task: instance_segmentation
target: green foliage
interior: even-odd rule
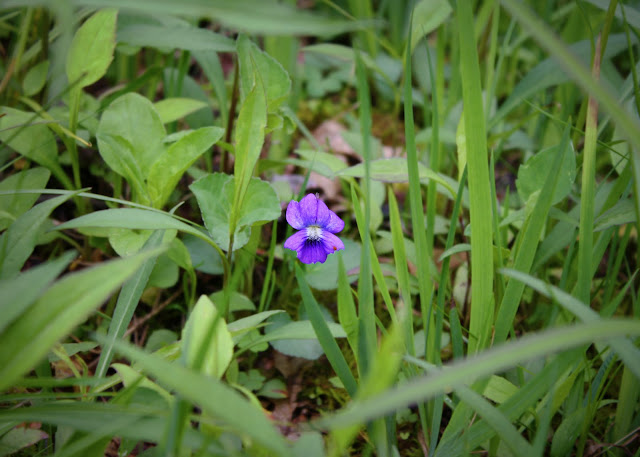
[[[220,173],[213,173],[193,183],[190,188],[196,197],[202,214],[202,218],[213,240],[224,250],[229,250],[231,235],[233,235],[233,250],[239,249],[248,243],[252,225],[268,222],[280,216],[280,208],[276,193],[268,183],[256,178],[251,178],[247,185],[243,202],[240,206],[233,206],[236,177]],[[236,213],[235,231],[231,234],[232,226],[231,216]]]
[[[236,0],[26,2],[5,0],[0,7],[3,50],[0,68],[0,455],[266,456],[423,455],[442,457],[482,454],[498,456],[632,455],[638,444],[636,429],[640,415],[640,303],[637,298],[640,158],[637,7],[627,2],[454,2],[427,0],[315,2]],[[322,263],[303,265],[284,244],[294,230],[287,225],[286,204],[313,192],[345,223],[338,235],[345,247]]]

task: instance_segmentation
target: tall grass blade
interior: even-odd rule
[[[468,175],[470,204],[471,242],[471,274],[472,278],[470,332],[468,352],[472,354],[488,346],[494,317],[493,286],[493,261],[491,204],[486,133],[480,74],[476,44],[473,31],[474,27],[471,2],[460,2],[457,6],[457,22],[460,44],[460,69],[462,80],[464,110],[463,114],[467,149]]]

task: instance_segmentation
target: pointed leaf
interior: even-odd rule
[[[104,9],[94,14],[78,29],[74,37],[68,54],[66,71],[69,83],[75,87],[84,87],[94,83],[105,74],[112,60],[116,42],[116,31],[117,9]]]
[[[222,137],[224,130],[218,127],[204,127],[186,134],[168,147],[165,153],[154,162],[149,172],[147,183],[149,195],[154,206],[159,208],[163,206],[184,173],[197,159]]]

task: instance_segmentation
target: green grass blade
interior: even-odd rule
[[[183,398],[202,408],[203,412],[226,423],[230,427],[240,433],[245,434],[257,443],[279,456],[286,456],[290,455],[288,448],[285,441],[261,410],[236,391],[217,379],[196,372],[176,363],[169,362],[157,356],[147,354],[141,350],[118,339],[114,343],[116,351],[138,364],[142,370],[155,378],[163,385],[177,392]],[[106,336],[96,335],[97,340],[103,344],[108,342]]]
[[[520,281],[547,297],[552,298],[565,309],[586,323],[600,322],[604,321],[598,314],[587,305],[557,287],[547,284],[538,279],[523,273],[514,270],[502,269],[502,273]],[[634,346],[633,342],[624,338],[619,338],[610,342],[611,346],[616,350],[621,358],[640,381],[640,366],[637,362],[640,358],[640,349]]]
[[[466,386],[458,386],[455,391],[462,401],[469,405],[496,433],[512,451],[515,456],[524,457],[528,457],[532,456],[532,447],[520,434],[511,422],[509,418],[482,396]],[[407,357],[406,360],[421,367],[429,374],[436,374],[442,371],[435,366],[428,363],[412,357]]]
[[[296,263],[296,276],[300,289],[304,305],[317,337],[331,365],[339,377],[348,393],[353,397],[357,389],[357,384],[345,359],[330,331],[326,321],[308,285],[307,284],[300,266]]]
[[[432,313],[431,304],[433,285],[431,279],[431,253],[427,241],[423,203],[419,172],[419,165],[417,153],[413,112],[412,69],[411,53],[408,49],[405,53],[404,82],[404,111],[405,135],[409,181],[409,198],[412,232],[416,248],[417,264],[417,275],[421,308],[426,341],[426,359],[431,362],[435,357],[432,340],[434,325],[433,319],[430,318]],[[412,32],[411,25],[409,28],[408,43],[411,43]]]
[[[354,204],[353,208],[359,233],[361,234],[361,239],[363,246],[369,245],[369,259],[372,272],[384,301],[390,316],[393,323],[397,323],[398,320],[395,309],[393,305],[387,285],[384,279],[383,273],[371,238],[364,238],[366,232],[369,232],[364,229],[365,225],[365,215],[363,215],[359,200],[357,194],[353,193],[353,200]]]
[[[43,358],[54,344],[87,318],[90,313],[104,302],[107,297],[140,268],[143,263],[151,257],[158,255],[159,250],[145,252],[129,258],[104,263],[99,266],[68,275],[51,286],[34,304],[0,335],[0,391],[11,385],[32,368]]]
[[[338,252],[338,258],[339,264],[337,300],[339,321],[345,332],[350,346],[357,361],[358,349],[358,320],[356,308],[353,297],[346,270],[342,256],[342,252]]]
[[[437,375],[420,378],[362,402],[354,403],[341,412],[318,421],[318,425],[329,428],[340,428],[368,421],[395,411],[408,405],[426,400],[449,389],[462,385],[467,385],[474,380],[514,367],[521,363],[554,353],[560,349],[567,350],[597,341],[616,339],[623,335],[634,337],[640,336],[640,322],[629,319],[617,319],[577,324],[525,336],[516,341],[507,343],[484,351],[459,362],[455,362]]]
[[[591,267],[593,252],[593,239],[594,213],[596,157],[598,103],[593,97],[589,96],[586,116],[585,139],[583,157],[580,218],[578,260],[578,277],[576,287],[576,295],[581,302],[590,303],[592,271]],[[597,82],[599,78],[600,68],[600,39],[598,38],[595,51],[592,74],[593,78]]]
[[[492,210],[489,179],[486,134],[480,72],[475,38],[473,33],[474,27],[471,2],[460,2],[457,6],[457,21],[460,44],[460,69],[462,82],[464,109],[464,122],[467,150],[468,174],[470,204],[471,242],[471,275],[473,282],[471,293],[471,309],[469,347],[469,353],[475,353],[489,344],[494,315],[493,288],[493,271],[492,220],[490,216]]]
[[[411,297],[408,264],[405,251],[405,245],[401,222],[400,215],[396,198],[392,188],[388,188],[389,214],[392,235],[393,249],[396,273],[399,287],[400,295],[405,311],[405,342],[408,353],[414,355],[413,321],[412,314],[413,306]]]
[[[538,244],[546,222],[548,213],[552,205],[552,200],[565,152],[570,146],[569,139],[570,128],[566,127],[564,132],[561,143],[551,168],[541,189],[534,207],[523,228],[522,239],[517,252],[513,269],[528,273],[533,263]],[[525,284],[518,281],[509,281],[502,299],[496,320],[495,328],[494,343],[501,343],[506,339],[512,327],[513,321],[520,303]]]
[[[359,336],[363,344],[359,351],[360,373],[366,374],[377,350],[377,339],[375,319],[375,308],[372,277],[371,252],[369,248],[370,238],[370,218],[371,210],[370,185],[371,173],[370,169],[371,155],[371,144],[370,140],[372,116],[370,95],[366,72],[361,56],[356,51],[356,72],[359,109],[360,132],[362,140],[362,152],[365,172],[362,184],[364,207],[364,226],[359,227],[363,243],[361,254],[360,274],[358,284],[360,331]],[[357,205],[357,199],[352,186],[352,198]]]
[[[132,318],[156,262],[157,257],[151,257],[142,264],[133,277],[128,280],[123,286],[120,292],[109,327],[107,337],[110,343],[103,345],[95,374],[96,377],[104,377],[111,362],[113,355],[113,342],[118,339],[122,338]],[[164,234],[164,230],[159,230],[154,232],[145,244],[145,249],[153,249],[159,246],[162,240]]]

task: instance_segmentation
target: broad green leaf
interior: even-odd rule
[[[243,294],[236,291],[232,291],[229,297],[229,312],[240,311],[256,311],[256,305],[252,302],[250,298]],[[217,306],[216,303],[223,303],[225,291],[221,290],[209,295],[210,300]]]
[[[155,103],[154,106],[159,116],[162,123],[165,124],[176,121],[195,111],[206,107],[208,105],[202,101],[188,98],[175,97],[177,98],[166,98]]]
[[[156,356],[147,354],[131,345],[121,342],[117,342],[116,347],[117,351],[139,365],[143,372],[148,374],[157,379],[159,383],[176,392],[183,398],[200,407],[204,413],[221,421],[238,433],[247,436],[270,451],[274,455],[285,457],[291,455],[284,439],[261,410],[236,391],[217,379],[201,374],[175,363],[168,362]]]
[[[186,235],[183,239],[183,243],[187,249],[191,259],[191,263],[196,270],[205,273],[213,275],[220,275],[224,272],[221,258],[217,251],[209,244],[200,238],[190,235]]]
[[[72,251],[64,254],[54,260],[32,268],[10,279],[0,280],[0,314],[3,318],[0,321],[0,333],[28,308],[42,293],[62,272],[77,254]]]
[[[235,177],[220,173],[214,173],[198,180],[190,186],[198,202],[204,223],[215,242],[225,250],[229,248],[230,218],[233,206],[234,184]],[[233,249],[239,249],[248,242],[251,225],[262,223],[276,219],[281,215],[280,203],[274,190],[268,183],[257,178],[251,178],[242,207],[236,208],[237,218]]]
[[[52,286],[10,326],[0,336],[0,391],[10,386],[31,369],[45,356],[53,345],[86,319],[92,311],[102,304],[126,279],[136,272],[147,259],[158,254],[158,251],[150,251],[125,259],[105,262],[97,266],[67,275]]]
[[[151,230],[143,230],[127,229],[114,228],[108,229],[109,233],[108,237],[109,242],[116,253],[121,257],[128,257],[137,253],[142,248],[152,235],[155,232]],[[165,230],[162,242],[166,244],[171,243],[177,234],[177,230]]]
[[[53,210],[73,196],[69,194],[52,198],[37,205],[19,217],[0,237],[0,279],[9,279],[14,278],[18,274],[24,263],[28,259],[36,245],[37,239],[41,232],[43,225]]]
[[[99,80],[106,72],[113,58],[115,46],[117,13],[117,9],[105,9],[99,11],[89,18],[76,32],[67,57],[66,70],[69,83],[73,86],[78,88],[87,86]]]
[[[154,162],[148,174],[147,183],[148,192],[153,205],[159,209],[164,205],[186,170],[205,152],[222,137],[224,130],[218,127],[204,127],[182,136],[179,140],[169,146],[164,154]]]
[[[4,195],[0,196],[0,231],[5,229],[21,215],[30,209],[40,196],[37,193],[25,194],[16,193],[12,195]],[[15,191],[25,189],[44,189],[50,177],[50,173],[46,168],[37,167],[11,175],[0,182],[0,191]]]
[[[147,99],[135,93],[128,93],[118,98],[106,109],[102,115],[96,136],[100,153],[107,164],[116,172],[127,178],[127,174],[121,163],[121,156],[127,157],[132,156],[143,177],[147,177],[154,162],[163,154],[165,147],[163,143],[166,133],[160,117],[151,102]],[[123,139],[115,144],[107,141],[107,137]]]
[[[187,367],[218,379],[222,377],[233,357],[233,341],[226,323],[222,317],[218,315],[218,311],[216,307],[206,295],[202,295],[198,300],[185,325],[182,335],[182,345],[186,360]],[[197,358],[203,346],[205,347],[202,367],[195,366]]]
[[[44,60],[32,67],[27,73],[23,81],[23,87],[24,95],[28,97],[32,96],[40,92],[45,85],[49,68],[49,60]]]
[[[135,156],[135,152],[131,143],[123,137],[118,135],[102,134],[98,140],[100,153],[103,159],[112,170],[125,178],[129,183],[136,194],[137,199],[143,203],[151,203],[146,189],[144,176],[139,163]]]
[[[298,339],[289,339],[289,338],[273,340],[269,342],[272,347],[279,352],[288,356],[302,358],[309,360],[316,360],[322,356],[324,352],[316,337],[312,327],[310,329],[310,337]],[[268,325],[265,329],[265,336],[270,335],[274,332],[278,332],[282,328],[286,328],[294,322],[288,314],[279,314],[270,319]],[[250,342],[251,348],[259,348],[255,341]],[[246,344],[243,340],[238,346],[242,347]]]
[[[14,428],[5,434],[0,439],[0,457],[11,455],[15,455],[19,450],[32,445],[49,437],[43,430],[31,428],[24,426]]]
[[[575,155],[571,142],[569,142],[568,147],[562,150],[560,145],[550,147],[543,150],[532,156],[525,164],[520,166],[518,170],[518,177],[516,181],[518,192],[523,200],[527,201],[532,194],[542,189],[546,178],[557,154],[563,155],[558,178],[551,204],[554,205],[563,199],[570,191],[576,176],[576,166]]]
[[[401,158],[393,158],[389,159],[381,159],[371,161],[371,179],[384,182],[408,182],[409,178],[407,163],[407,159]],[[418,163],[419,178],[421,182],[425,182],[429,180],[433,180],[444,187],[453,197],[456,193],[447,180],[446,180],[439,174],[432,171],[420,163]],[[335,175],[340,176],[364,177],[364,164],[357,164],[357,165],[337,171]]]
[[[422,0],[413,8],[412,21],[411,52],[420,40],[438,27],[451,15],[452,9],[449,3],[445,0]]]
[[[227,37],[207,29],[190,26],[178,26],[155,24],[144,24],[140,23],[127,25],[118,29],[117,36],[118,42],[136,46],[161,48],[162,50],[169,49],[179,49],[191,51],[235,52],[235,47],[233,41]]]
[[[7,107],[0,107],[0,118],[0,140],[16,152],[37,163],[51,170],[57,177],[64,173],[58,162],[58,155],[55,137],[47,127],[42,123],[41,119],[34,114]]]
[[[244,98],[248,95],[255,85],[256,78],[260,79],[264,88],[267,104],[267,108],[270,113],[276,111],[281,104],[287,100],[291,87],[291,80],[287,72],[278,61],[265,52],[261,50],[245,35],[241,35],[238,39],[237,44],[240,69],[241,92]]]

